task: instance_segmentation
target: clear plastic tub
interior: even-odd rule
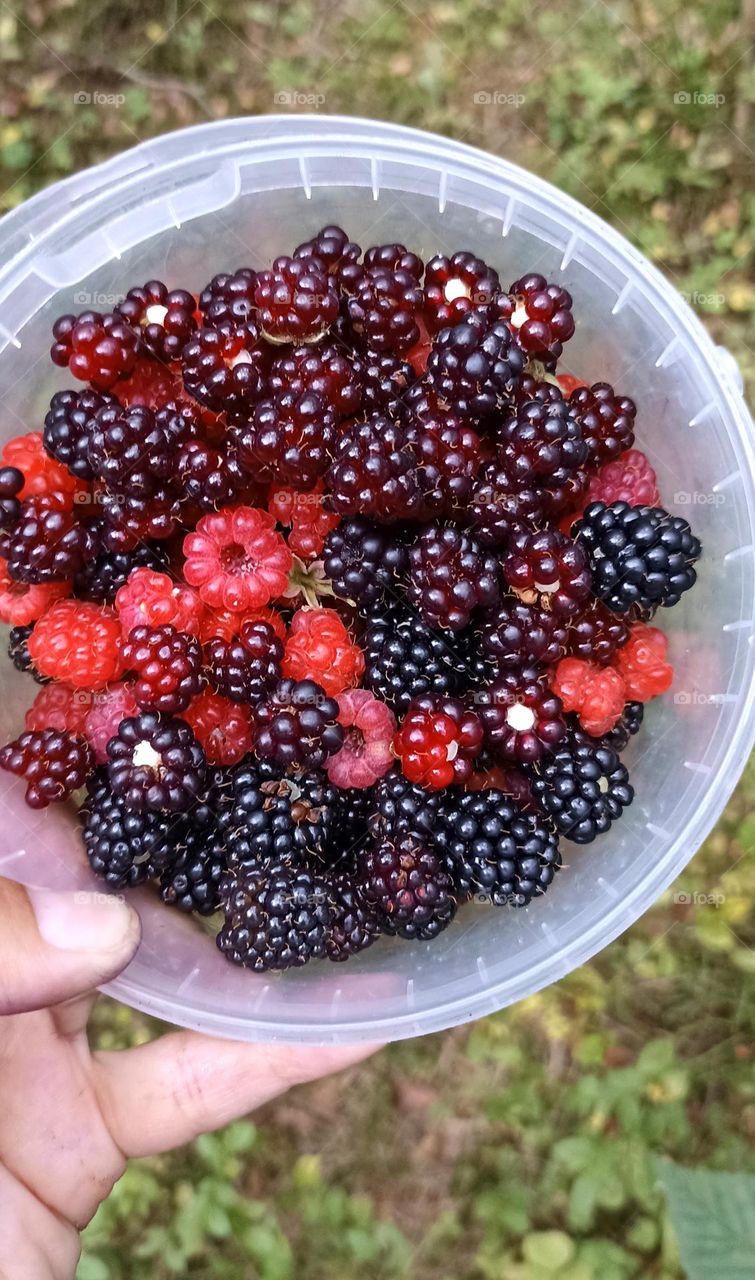
[[[574,295],[579,328],[568,350],[569,366],[589,380],[603,376],[639,401],[638,443],[652,456],[667,505],[690,517],[705,546],[698,587],[663,617],[677,674],[674,691],[652,706],[633,754],[636,802],[610,834],[589,848],[566,848],[566,869],[545,898],[522,912],[467,906],[455,925],[430,945],[385,941],[344,967],[321,963],[287,975],[257,976],[230,968],[198,928],[141,893],[144,940],[128,970],[107,988],[112,996],[164,1019],[236,1039],[335,1042],[405,1038],[473,1019],[529,995],[580,965],[630,925],[679,874],[719,815],[747,758],[753,738],[753,430],[733,360],[715,345],[680,296],[628,242],[569,197],[505,161],[425,133],[358,119],[287,116],[227,121],[168,135],[44,192],[0,221],[0,414],[3,437],[40,427],[45,407],[61,378],[46,359],[51,321],[59,313],[92,305],[106,309],[130,284],[154,276],[197,287],[222,267],[265,263],[331,221],[342,222],[363,245],[398,238],[423,255],[471,247],[498,268],[505,281],[533,268],[566,285]],[[87,869],[71,822],[55,810],[34,816],[22,803],[20,785],[2,775],[3,821],[0,873],[30,883],[98,888]],[[4,739],[19,729],[31,686],[5,663],[0,723]]]

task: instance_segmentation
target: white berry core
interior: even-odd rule
[[[145,323],[152,324],[163,326],[169,310],[164,305],[153,304],[146,309],[145,316]]]
[[[161,756],[148,741],[140,741],[135,748],[133,755],[133,764],[137,767],[147,767],[155,770],[161,765]]]
[[[534,711],[530,708],[521,703],[517,703],[508,708],[506,715],[506,721],[510,728],[517,732],[529,732],[533,727],[536,719]]]
[[[523,304],[519,304],[513,312],[510,321],[510,325],[515,328],[519,328],[525,323],[528,318],[527,311]]]
[[[450,278],[444,286],[444,296],[446,301],[450,303],[460,298],[471,298],[471,292],[467,284],[459,278]]]

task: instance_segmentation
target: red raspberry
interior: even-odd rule
[[[26,625],[37,620],[50,606],[53,602],[71,594],[72,582],[53,582],[42,584],[30,584],[18,582],[11,578],[7,571],[7,561],[0,559],[0,622],[16,626]]]
[[[291,622],[282,665],[282,674],[297,681],[314,680],[332,697],[358,684],[365,667],[364,655],[359,647],[352,642],[345,625],[334,610],[321,608],[302,608],[295,613]]]
[[[205,680],[202,674],[202,651],[196,638],[169,625],[153,629],[147,626],[137,626],[130,631],[122,648],[124,662],[128,670],[135,673],[134,697],[141,708],[173,715],[180,713],[202,689]]]
[[[313,258],[306,260],[281,256],[274,261],[271,270],[261,272],[257,275],[254,286],[254,301],[258,311],[259,322],[265,337],[274,342],[313,342],[320,338],[337,319],[339,307],[338,293],[333,281],[317,264]]]
[[[323,504],[326,491],[321,480],[314,488],[304,492],[272,486],[267,507],[281,525],[292,528],[287,540],[291,551],[305,559],[317,558],[322,554],[327,536],[340,522],[339,516],[326,510]]]
[[[609,506],[616,502],[622,501],[634,506],[661,506],[661,500],[655,472],[644,452],[631,448],[617,458],[602,465],[595,475],[591,476],[583,508],[595,501],[600,501]]]
[[[196,591],[184,584],[176,582],[166,574],[157,572],[145,567],[139,567],[131,572],[126,583],[118,591],[115,598],[115,605],[125,637],[136,626],[146,625],[152,628],[170,624],[181,631],[196,635],[200,633],[204,612],[202,603]]]
[[[55,729],[76,735],[86,733],[86,722],[93,706],[92,694],[85,690],[75,689],[63,683],[56,681],[41,688],[26,713],[25,720],[26,731],[42,731],[46,729]]]
[[[250,712],[248,708],[233,703],[213,691],[206,690],[193,700],[182,716],[192,729],[197,740],[204,750],[210,765],[231,765],[237,763],[252,749],[253,741]]]
[[[61,801],[85,783],[93,764],[91,751],[86,740],[54,729],[37,732],[27,732],[0,750],[0,767],[25,779],[28,784],[25,796],[26,803],[32,808],[41,809],[56,801]]]
[[[30,498],[46,498],[55,494],[54,504],[62,509],[71,509],[77,499],[77,494],[85,492],[84,487],[68,469],[45,451],[42,432],[30,432],[11,438],[3,447],[1,458],[3,465],[15,467],[23,473],[25,483],[17,496],[22,500]]]
[[[93,695],[84,722],[83,729],[93,749],[97,764],[104,764],[108,763],[107,744],[117,733],[121,721],[138,715],[139,708],[134,696],[133,685],[126,683],[117,683]],[[52,688],[62,688],[53,684]]]
[[[222,609],[218,610],[208,609],[204,611],[199,634],[203,643],[217,636],[229,642],[240,635],[244,624],[260,621],[269,623],[280,640],[285,643],[287,632],[285,622],[280,613],[270,607],[242,612]]]
[[[624,680],[627,700],[645,702],[665,692],[671,687],[674,673],[673,666],[666,661],[668,638],[661,630],[643,623],[635,623],[630,628],[630,639],[615,655],[613,665]]]
[[[624,679],[611,667],[601,667],[582,659],[567,657],[560,662],[551,681],[551,688],[561,700],[565,711],[576,713],[583,729],[593,737],[601,737],[614,727],[622,714],[627,700]]]
[[[195,532],[188,534],[184,541],[185,566],[184,571],[187,582],[198,589],[201,599],[210,607],[243,611],[259,608],[284,593],[288,584],[288,576],[293,564],[293,557],[281,534],[275,530],[275,518],[268,512],[251,507],[237,506],[206,515],[198,522]]]
[[[350,689],[339,694],[337,700],[339,708],[338,722],[345,727],[344,746],[327,760],[326,767],[330,781],[341,789],[370,787],[390,769],[394,760],[391,745],[397,726],[395,718],[388,707],[366,689]]]
[[[121,629],[118,617],[114,610],[88,602],[72,600],[62,600],[53,604],[38,621],[28,643],[30,657],[40,673],[65,682],[79,689],[98,689],[120,678],[124,668],[121,650]]]
[[[92,310],[76,316],[68,315],[60,317],[53,326],[54,341],[50,354],[54,364],[63,368],[67,367],[74,376],[100,390],[107,390],[131,372],[135,365],[139,343],[138,337],[128,323],[116,314],[103,315]]]
[[[483,730],[477,713],[466,708],[460,700],[433,694],[424,694],[411,699],[405,716],[393,742],[393,750],[400,762],[403,773],[410,781],[431,789],[441,789],[453,784],[466,782],[472,774],[474,760],[482,750]]]

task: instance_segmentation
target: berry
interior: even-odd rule
[[[457,324],[471,311],[485,311],[501,287],[497,272],[474,254],[462,251],[450,257],[438,254],[428,262],[425,270],[424,291],[425,315],[428,327],[433,332]]]
[[[239,635],[227,639],[217,635],[206,641],[204,647],[204,659],[210,682],[220,695],[235,703],[253,705],[261,701],[269,690],[280,678],[284,647],[271,624],[261,619],[241,622]]]
[[[592,580],[585,553],[581,546],[553,529],[536,532],[521,530],[514,534],[501,563],[503,577],[510,588],[526,604],[537,604],[560,617],[568,618],[576,614],[590,595]]]
[[[564,343],[574,334],[575,326],[572,311],[572,299],[568,291],[554,284],[549,284],[543,276],[537,273],[531,273],[512,283],[508,293],[515,305],[509,321],[516,334],[518,342],[527,355],[554,361],[562,352]]]
[[[613,661],[617,671],[624,681],[626,697],[629,701],[645,702],[665,692],[672,686],[674,672],[672,665],[666,661],[669,640],[664,633],[658,629],[643,623],[636,623],[631,626],[628,642],[616,653]]]
[[[601,501],[608,506],[620,501],[635,506],[660,506],[660,498],[655,471],[644,453],[636,449],[630,449],[617,458],[605,462],[589,480],[587,495],[589,502]]]
[[[360,362],[345,355],[333,344],[321,343],[314,347],[299,346],[278,358],[271,366],[269,384],[274,400],[289,394],[295,401],[309,393],[316,395],[323,406],[338,418],[351,417],[358,413],[362,404],[362,379]]]
[[[502,790],[492,788],[474,792],[450,792],[442,805],[438,843],[457,892],[462,898],[481,894],[497,906],[523,907],[547,890],[562,863],[556,835],[540,818],[527,814]]]
[[[405,543],[390,530],[373,524],[361,515],[343,518],[326,538],[323,555],[325,573],[336,595],[342,599],[351,600],[363,608],[368,608],[378,603],[399,584],[405,575],[408,563],[408,553]]]
[[[76,736],[86,736],[86,721],[93,703],[93,695],[87,691],[76,690],[58,680],[46,685],[38,691],[33,702],[25,713],[25,729],[30,732],[38,732],[53,729]]]
[[[328,880],[328,890],[331,913],[331,919],[326,940],[326,957],[333,962],[342,962],[368,948],[380,934],[380,928],[374,912],[363,900],[362,896],[354,884],[351,870],[337,873]]]
[[[444,636],[432,631],[418,616],[394,610],[375,618],[366,628],[361,643],[365,656],[364,685],[399,716],[404,714],[412,697],[426,693],[452,695],[463,692],[469,682],[469,667],[464,645],[450,636]]]
[[[173,859],[160,878],[160,896],[163,902],[187,913],[194,912],[202,916],[209,916],[216,912],[220,905],[220,883],[226,868],[225,849],[222,840],[214,830],[208,832],[202,828],[189,825],[176,842]]]
[[[250,709],[235,704],[208,688],[193,700],[181,717],[188,723],[211,765],[231,765],[237,763],[251,750],[253,745]]]
[[[328,535],[339,525],[339,516],[324,509],[325,489],[320,479],[312,489],[301,492],[295,489],[273,486],[269,497],[268,508],[280,524],[292,528],[287,539],[289,548],[297,555],[305,559],[310,559],[320,556],[324,551]]]
[[[13,625],[26,625],[35,621],[45,612],[54,601],[69,594],[72,584],[68,582],[52,582],[36,585],[18,582],[8,574],[6,562],[0,558],[0,622]]]
[[[106,764],[108,760],[107,745],[111,738],[116,736],[121,720],[139,715],[139,707],[135,698],[133,686],[129,683],[116,683],[91,696],[91,705],[86,714],[83,725],[83,730],[94,752],[97,764]]]
[[[597,502],[589,505],[573,530],[574,538],[586,553],[592,570],[594,591],[613,612],[626,613],[634,608],[649,609],[660,606],[671,607],[694,585],[697,576],[693,564],[701,554],[701,546],[685,519],[672,516],[661,507],[633,507],[621,501],[610,506]]]
[[[195,316],[196,304],[193,294],[183,289],[169,290],[163,282],[151,279],[144,286],[132,288],[115,310],[115,314],[125,320],[138,335],[140,349],[155,358],[167,363],[180,360],[185,345],[197,327]]]
[[[496,756],[522,763],[531,763],[537,761],[563,738],[566,729],[560,700],[551,690],[537,668],[526,667],[505,672],[489,685],[475,694],[475,707],[483,726],[487,744]]]
[[[457,515],[465,511],[469,504],[484,454],[482,440],[473,428],[462,425],[454,415],[440,411],[428,421],[409,430],[409,437],[414,447],[422,474],[423,496],[422,515],[428,518],[440,515]]]
[[[275,481],[303,489],[311,488],[327,469],[336,441],[336,418],[318,394],[306,390],[300,397],[293,392],[284,392],[274,399],[263,400],[258,403],[251,417],[234,424],[232,436],[240,468],[246,473],[264,482]]]
[[[618,754],[604,743],[596,743],[579,733],[571,735],[556,753],[540,765],[532,778],[532,789],[537,805],[546,817],[553,822],[560,833],[576,843],[587,844],[606,831],[632,801],[634,794],[626,768],[621,764]]]
[[[455,631],[461,630],[469,625],[474,609],[493,606],[501,596],[498,565],[494,556],[483,551],[471,536],[452,527],[428,525],[409,550],[409,575],[408,598],[419,610],[429,626]]]
[[[121,405],[128,407],[135,406],[144,406],[157,411],[168,402],[182,399],[185,406],[189,407],[189,399],[183,400],[185,393],[178,371],[156,360],[145,357],[137,361],[131,374],[116,385],[117,398]],[[195,409],[200,408],[192,400],[190,408]]]
[[[35,809],[47,807],[50,803],[63,800],[84,784],[93,764],[90,748],[84,739],[55,729],[47,729],[42,731],[26,732],[0,749],[0,768],[23,778],[27,784],[25,799],[28,806]]]
[[[18,495],[24,485],[24,476],[18,468],[11,466],[0,467],[0,531],[12,528],[18,520],[21,513],[21,505],[18,499]]]
[[[507,324],[502,321],[491,324],[476,314],[470,313],[464,322],[442,330],[437,336],[427,362],[427,378],[432,388],[453,410],[470,423],[481,420],[509,403],[523,370],[523,358]]]
[[[543,521],[545,499],[542,491],[534,486],[520,485],[513,477],[506,466],[497,461],[488,461],[479,472],[474,485],[468,511],[469,520],[477,539],[482,545],[499,548],[506,545],[514,533],[526,528],[534,528]]]
[[[113,792],[124,800],[128,808],[135,812],[154,811],[185,812],[195,804],[201,795],[206,773],[206,757],[187,722],[147,710],[140,715],[122,720],[116,736],[108,743],[108,773]]]
[[[456,909],[452,882],[441,861],[429,844],[413,833],[405,832],[384,838],[358,856],[356,885],[361,899],[374,911],[382,931],[410,940],[430,940],[439,934],[453,919]]]
[[[242,868],[223,877],[221,888],[221,905],[226,919],[217,937],[217,945],[227,959],[258,972],[298,967],[325,954],[331,918],[326,881],[302,868],[293,868],[283,861],[259,867]]]
[[[386,244],[373,246],[366,250],[364,256],[364,267],[368,270],[374,270],[405,271],[417,281],[421,281],[424,269],[424,265],[421,259],[400,243],[393,242]]]
[[[138,352],[138,338],[129,324],[116,314],[103,315],[89,310],[77,316],[67,315],[60,317],[53,326],[53,345],[50,352],[52,361],[56,366],[69,369],[74,376],[91,384],[96,390],[108,390],[133,370]]]
[[[262,866],[281,861],[299,865],[309,864],[314,860],[324,865],[328,860],[335,834],[339,796],[321,773],[314,772],[286,775],[272,762],[256,760],[241,762],[229,775],[230,789],[221,799],[218,812],[219,827],[226,843],[229,866]]]
[[[330,863],[332,868],[339,867],[345,869],[350,866],[351,857],[366,844],[369,834],[368,825],[372,811],[374,787],[358,788],[351,787],[344,789],[336,786],[336,797],[333,838],[331,842],[331,850]]]
[[[285,642],[287,631],[283,617],[273,607],[240,612],[231,610],[204,610],[199,635],[203,643],[217,635],[228,641],[239,637],[243,623],[263,621],[269,624],[280,641]]]
[[[350,241],[345,231],[340,227],[331,224],[322,228],[315,236],[299,245],[294,251],[293,257],[298,260],[307,261],[316,260],[315,265],[324,269],[330,274],[337,274],[341,267],[357,261],[361,253],[359,245]]]
[[[184,347],[182,358],[182,377],[185,390],[202,404],[217,411],[227,410],[244,411],[255,403],[265,386],[266,356],[260,345],[260,335],[255,323],[249,321],[231,332],[223,332],[214,328],[201,328]]]
[[[173,860],[177,835],[175,820],[163,814],[132,812],[121,798],[114,795],[105,779],[96,775],[89,785],[86,799],[80,810],[83,841],[92,870],[112,888],[134,887],[159,874]]]
[[[337,700],[339,709],[338,720],[345,730],[344,743],[340,750],[327,761],[326,768],[330,781],[339,788],[364,789],[370,787],[390,769],[393,763],[391,744],[397,728],[395,718],[389,708],[366,689],[351,689],[339,694]]]
[[[313,259],[279,257],[274,261],[271,269],[258,273],[254,286],[254,300],[263,334],[270,342],[315,342],[328,331],[338,316],[338,294],[334,283]]]
[[[401,268],[393,269],[381,265],[361,270],[360,278],[356,281],[347,302],[347,312],[351,330],[356,336],[361,347],[378,352],[389,352],[399,355],[409,350],[420,337],[417,315],[422,305],[423,295],[415,275]]]
[[[174,532],[176,521],[176,511],[174,497],[166,488],[160,487],[148,496],[123,495],[104,491],[100,497],[103,520],[101,531],[103,545],[109,550],[122,555],[133,550],[143,542],[168,538]]]
[[[609,383],[596,383],[592,387],[580,386],[573,391],[569,398],[570,410],[580,423],[583,438],[588,450],[589,465],[599,465],[618,458],[633,446],[636,411],[636,405],[629,397],[617,396]]]
[[[175,465],[175,485],[182,502],[193,504],[201,511],[215,511],[232,503],[236,498],[238,486],[237,479],[227,457],[201,440],[189,440],[180,448]]]
[[[340,750],[344,741],[344,729],[337,723],[339,709],[336,701],[326,695],[323,688],[310,679],[298,682],[291,679],[282,679],[268,694],[265,700],[254,709],[255,735],[255,750],[260,758],[274,760],[284,767],[321,768],[328,757]]]
[[[45,421],[43,436],[44,447],[49,455],[63,465],[75,476],[84,480],[91,480],[95,474],[89,461],[88,450],[96,416],[101,409],[118,404],[112,395],[87,389],[77,391],[69,390],[58,391],[53,397]]]
[[[577,420],[570,412],[566,402],[561,398],[544,402],[537,399],[530,399],[519,405],[515,412],[506,418],[499,430],[499,459],[516,483],[539,486],[551,490],[565,483],[586,461],[588,452]]]
[[[125,636],[136,626],[144,625],[154,628],[169,624],[182,631],[198,635],[202,622],[204,609],[197,593],[193,588],[176,582],[166,574],[141,566],[131,571],[125,584],[118,589],[115,599],[115,606]]]
[[[96,553],[99,540],[93,525],[77,522],[71,512],[45,508],[42,504],[45,499],[29,499],[21,504],[19,518],[11,530],[0,533],[0,553],[6,560],[8,574],[19,581],[34,583],[65,582],[73,578]]]
[[[394,767],[375,785],[373,793],[373,807],[368,821],[369,833],[376,842],[385,837],[391,837],[403,832],[410,832],[424,838],[432,837],[437,825],[442,794],[437,791],[431,791],[411,783],[398,768]]]
[[[184,539],[184,576],[190,585],[196,587],[203,602],[213,608],[222,608],[240,611],[262,607],[286,590],[293,558],[283,538],[275,529],[275,518],[266,511],[244,506],[239,506],[203,516],[194,531]]]
[[[29,641],[29,652],[33,662],[42,675],[66,682],[75,688],[98,689],[118,679],[124,669],[121,651],[121,630],[118,618],[113,610],[86,601],[60,600],[54,603],[38,621]]]
[[[408,388],[415,383],[415,374],[411,365],[393,352],[367,350],[360,354],[363,388],[362,407],[364,414],[379,413],[394,417],[399,411]]]
[[[625,703],[625,686],[622,677],[611,667],[601,667],[578,658],[568,657],[559,663],[551,682],[551,687],[562,703],[565,711],[575,713],[582,728],[593,737],[600,737],[614,727],[623,711]]]
[[[593,600],[580,615],[570,621],[568,636],[568,652],[570,656],[602,665],[609,663],[616,650],[625,644],[629,635],[629,629],[623,618],[614,614],[599,600]]]
[[[476,712],[465,708],[460,700],[433,694],[424,694],[411,699],[400,728],[394,739],[393,750],[405,775],[410,781],[432,789],[438,789],[466,781],[471,775],[474,760],[482,748],[483,729]]]
[[[94,419],[89,437],[88,458],[93,474],[105,484],[111,492],[136,497],[151,496],[162,482],[171,476],[173,469],[172,449],[174,442],[162,425],[158,424],[154,411],[146,407],[138,406],[123,408],[115,403],[98,410]]]
[[[602,737],[604,742],[619,754],[624,750],[632,737],[638,733],[642,725],[644,714],[644,704],[638,701],[628,701],[625,706],[621,716],[612,729]]]
[[[365,421],[353,423],[346,427],[337,444],[333,462],[326,475],[326,486],[329,491],[328,507],[340,515],[363,515],[384,524],[411,518],[419,511],[422,496],[417,456],[406,428],[397,422],[376,415]]]
[[[36,670],[28,651],[28,640],[34,628],[34,623],[11,628],[8,639],[8,654],[13,664],[18,671],[30,674],[37,683],[43,685],[49,683],[49,678],[42,675]]]
[[[536,605],[527,605],[514,598],[508,597],[481,622],[481,642],[483,654],[496,669],[512,668],[517,669],[531,665],[548,666],[556,662],[566,651],[568,632],[565,624],[555,615]]]
[[[108,605],[114,604],[118,592],[127,582],[133,571],[138,568],[146,568],[156,573],[166,567],[167,557],[165,550],[158,544],[142,543],[129,551],[121,553],[104,550],[89,560],[77,573],[74,580],[74,592],[78,598]]]
[[[137,626],[130,631],[122,648],[124,665],[136,677],[133,692],[137,703],[143,709],[174,715],[184,710],[201,690],[204,683],[202,672],[202,651],[196,638],[168,624],[155,629],[145,626]]]
[[[76,479],[62,463],[47,453],[41,432],[30,432],[24,435],[13,437],[3,446],[1,460],[4,467],[14,467],[22,473],[24,480],[23,488],[13,494],[22,500],[33,498],[51,498],[52,503],[62,509],[73,507],[79,487]]]
[[[202,291],[199,298],[199,307],[205,326],[226,333],[231,333],[242,328],[253,318],[254,308],[254,287],[257,273],[250,267],[242,267],[231,273],[223,273],[216,275]]]
[[[364,670],[364,657],[360,648],[352,642],[344,624],[334,610],[321,608],[301,608],[294,614],[289,629],[282,666],[283,675],[296,681],[315,680],[331,698],[358,684]]]

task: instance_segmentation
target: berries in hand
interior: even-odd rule
[[[396,730],[396,721],[390,709],[366,689],[349,689],[339,694],[337,700],[339,709],[338,720],[344,729],[344,742],[339,751],[328,759],[326,766],[329,780],[341,789],[353,788],[362,789],[372,787],[391,767],[394,759],[391,746]]]
[[[190,585],[196,587],[203,602],[211,607],[240,611],[259,608],[285,592],[293,562],[293,557],[281,534],[275,530],[275,519],[269,512],[244,506],[237,506],[203,516],[198,523],[195,531],[184,538],[184,576]]]
[[[0,749],[0,768],[23,778],[27,784],[25,801],[32,809],[41,809],[53,802],[61,801],[84,784],[92,768],[92,755],[86,740],[54,729],[48,729],[38,732],[27,732]]]
[[[403,772],[410,781],[432,789],[439,789],[465,781],[471,776],[474,760],[482,749],[483,729],[476,712],[466,708],[459,699],[424,693],[411,700],[393,744],[394,753],[399,760]]]

